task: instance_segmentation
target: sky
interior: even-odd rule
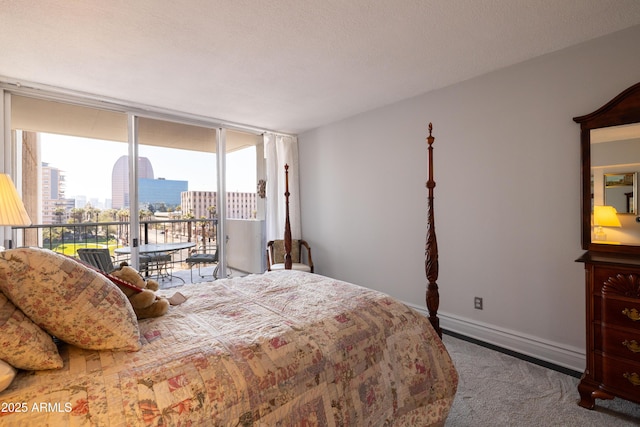
[[[65,196],[69,198],[84,196],[89,200],[96,197],[102,204],[107,199],[111,199],[111,179],[113,166],[120,156],[127,155],[128,145],[120,142],[102,141],[62,135],[41,133],[41,161],[65,172]],[[148,158],[152,165],[155,178],[164,178],[168,180],[187,180],[189,191],[216,191],[216,159],[214,154],[147,146],[139,146],[139,156]],[[255,148],[250,148],[227,154],[227,191],[255,192],[257,183],[255,161]]]

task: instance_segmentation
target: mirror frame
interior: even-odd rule
[[[590,159],[591,137],[591,130],[595,129],[628,124],[640,123],[640,83],[636,83],[622,92],[610,101],[595,111],[589,114],[572,118],[581,125],[581,188],[582,210],[582,249],[603,252],[613,252],[621,254],[640,254],[640,245],[616,245],[596,243],[591,241],[591,163]]]

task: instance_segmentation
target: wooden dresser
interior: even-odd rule
[[[640,403],[640,257],[590,252],[584,254],[578,261],[585,263],[586,277],[587,367],[578,387],[580,395],[580,405],[590,409],[594,407],[596,398],[609,399],[617,396]]]
[[[611,399],[618,397],[640,403],[640,205],[639,201],[640,177],[640,82],[620,93],[592,113],[574,118],[581,128],[581,214],[582,247],[586,252],[577,261],[585,263],[586,279],[586,368],[578,387],[581,406],[591,409],[595,407],[596,399]]]

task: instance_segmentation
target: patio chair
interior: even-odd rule
[[[105,273],[110,273],[118,267],[114,264],[114,260],[110,254],[109,249],[103,248],[82,248],[77,250],[78,255],[81,260],[97,268]]]
[[[202,264],[215,264],[219,263],[217,246],[213,253],[198,253],[195,251],[191,253],[189,257],[186,258],[185,262],[189,265],[191,278],[191,283],[193,283],[193,269],[194,265],[198,265],[198,275],[202,278],[207,277],[201,274],[201,268]],[[216,265],[213,274],[214,279],[217,279],[218,265]]]
[[[141,254],[139,254],[139,271],[144,273],[145,277],[154,277],[158,280],[163,280],[166,278],[173,279],[172,272],[168,269],[172,261],[172,257],[170,253],[164,252]]]

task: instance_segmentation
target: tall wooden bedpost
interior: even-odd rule
[[[290,194],[289,189],[289,184],[288,173],[289,165],[285,163],[285,190],[284,197],[285,195],[286,216],[285,223],[284,240],[284,244],[285,252],[284,259],[285,269],[292,270],[292,259],[291,255],[292,245],[292,239],[290,222],[289,217],[289,198]]]
[[[432,135],[432,123],[429,123],[429,135],[426,140],[428,144],[428,165],[429,171],[428,180],[426,184],[428,191],[427,230],[426,235],[425,258],[425,271],[428,282],[426,293],[426,302],[428,310],[430,322],[440,337],[442,337],[442,331],[439,324],[439,320],[437,313],[439,306],[439,295],[437,282],[439,265],[438,262],[438,251],[434,220],[434,210],[433,206],[434,200],[434,188],[436,184],[433,178],[433,143],[435,139]]]

